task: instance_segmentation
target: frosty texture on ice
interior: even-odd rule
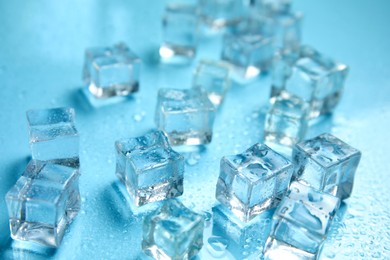
[[[338,103],[341,97],[346,76],[349,68],[343,64],[335,62],[313,49],[307,46],[302,46],[296,55],[286,54],[280,55],[276,60],[273,67],[273,83],[271,93],[271,99],[280,96],[284,91],[300,97],[310,103],[310,118],[314,118],[320,115],[332,112]]]
[[[143,224],[143,236],[142,247],[145,253],[151,256],[155,259],[171,259],[175,260],[184,259],[190,259],[197,254],[203,245],[203,238],[204,220],[202,216],[193,212],[176,200],[167,200],[162,206],[162,207],[152,214],[145,217]]]
[[[64,164],[71,166],[79,166],[79,135],[74,123],[75,117],[75,112],[73,108],[54,108],[52,109],[42,109],[30,110],[26,112],[27,119],[29,127],[29,142],[32,155],[32,159],[46,161],[51,161]]]
[[[202,18],[202,22],[204,22],[211,31],[217,31],[221,29],[226,26],[232,25],[240,21],[240,20],[244,15],[244,8],[242,0],[223,0],[225,1],[217,0],[199,0],[200,12]]]
[[[232,156],[226,156],[221,159],[220,169],[220,173],[217,184],[216,197],[221,203],[227,207],[240,219],[245,223],[266,210],[276,206],[288,188],[293,171],[293,166],[290,161],[263,144],[256,144],[244,152],[244,153]]]
[[[171,3],[166,6],[165,13],[162,19],[162,43],[159,50],[160,57],[163,62],[172,63],[178,63],[189,62],[195,57],[196,53],[198,38],[198,15],[196,6],[182,3]]]
[[[141,60],[129,49],[127,45],[122,42],[111,47],[98,47],[88,48],[85,52],[85,57],[83,73],[83,78],[91,94],[97,98],[107,98],[117,96],[127,96],[139,90],[139,78],[140,74]]]
[[[352,191],[355,173],[361,157],[361,152],[345,143],[339,139],[331,135],[326,133],[309,140],[304,141],[294,146],[293,153],[293,161],[295,166],[293,179],[304,183],[324,192],[329,193],[342,199],[350,197]]]
[[[155,120],[157,128],[165,132],[168,136],[171,145],[198,145],[211,143],[212,137],[212,132],[215,114],[215,108],[204,91],[198,88],[194,88],[190,89],[160,89],[158,93],[158,99],[156,109]]]
[[[308,116],[309,108],[308,103],[295,96],[289,95],[288,93],[284,93],[275,99],[268,112],[265,119],[264,136],[265,140],[268,141],[290,146],[304,139],[308,124]]]
[[[202,60],[197,67],[193,77],[193,87],[202,89],[207,92],[208,96],[210,100],[215,106],[219,106],[223,101],[226,94],[230,87],[229,68],[225,63],[218,61]]]
[[[268,71],[272,63],[274,52],[274,44],[272,38],[258,33],[257,34],[251,33],[247,33],[238,35],[232,34],[228,34],[224,35],[221,59],[231,64],[234,68],[233,73],[234,79],[239,82],[244,82],[247,80],[257,77],[263,72]]]
[[[140,206],[149,203],[175,197],[182,195],[183,189],[184,157],[172,150],[164,133],[160,131],[153,131],[141,137],[118,140],[115,144],[117,154],[116,173],[117,177],[124,183],[135,205]]]
[[[326,237],[327,232],[335,214],[340,205],[340,200],[336,197],[318,191],[310,187],[296,182],[292,182],[290,189],[277,208],[273,217],[272,228],[266,244],[264,248],[264,253],[265,259],[317,259],[322,244]]]
[[[64,232],[68,225],[77,214],[80,208],[80,198],[78,182],[79,177],[79,173],[78,169],[55,164],[31,160],[24,173],[6,195],[6,200],[8,209],[11,233],[13,239],[36,242],[52,247],[56,247],[60,245]]]

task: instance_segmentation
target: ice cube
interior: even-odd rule
[[[29,129],[29,142],[32,155],[32,159],[36,160],[49,161],[65,164],[69,166],[79,166],[79,135],[75,125],[75,112],[73,108],[54,108],[52,109],[42,109],[30,110],[26,112]]]
[[[182,259],[190,259],[197,254],[203,245],[203,238],[204,220],[202,216],[191,211],[178,201],[174,200],[167,200],[159,209],[152,214],[145,217],[143,224],[143,235],[142,248],[146,254],[150,255],[155,259],[173,259],[177,260]]]
[[[88,87],[89,91],[94,97],[102,99],[112,97],[121,96],[127,96],[139,90],[139,78],[140,74],[141,60],[129,49],[127,45],[122,42],[111,47],[98,47],[86,49],[85,58],[83,76],[85,83]]]
[[[196,54],[199,30],[198,15],[198,11],[195,5],[180,3],[175,4],[169,4],[166,6],[165,13],[162,19],[163,41],[159,50],[160,57],[163,62],[172,63],[186,63],[192,61]]]
[[[271,98],[275,98],[285,92],[295,95],[306,101],[310,104],[310,118],[314,118],[320,115],[332,112],[340,100],[348,70],[348,66],[333,61],[312,48],[307,46],[302,46],[296,55],[286,54],[281,54],[274,63],[273,68],[273,82],[271,92]]]
[[[69,224],[77,214],[80,208],[80,197],[78,181],[79,177],[79,173],[78,169],[46,162],[31,160],[24,173],[6,195],[6,200],[8,209],[11,233],[11,237],[17,240],[37,242],[52,247],[56,247],[60,245],[65,230]]]
[[[291,146],[304,139],[308,125],[309,104],[298,97],[284,93],[284,94],[274,99],[272,104],[266,116],[264,131],[264,137],[266,141],[273,142],[287,146]]]
[[[202,60],[197,67],[193,77],[193,87],[202,89],[207,92],[208,96],[210,100],[215,106],[219,106],[223,101],[226,94],[230,87],[230,68],[225,63],[218,61]]]
[[[211,142],[212,138],[214,118],[215,116],[215,108],[209,99],[207,94],[199,88],[193,88],[191,89],[160,89],[158,93],[158,99],[156,109],[155,121],[158,129],[164,131],[167,135],[171,145],[196,145],[207,144]]]
[[[118,140],[115,144],[117,154],[116,173],[118,177],[125,185],[129,193],[131,198],[136,206],[140,206],[149,203],[175,197],[182,195],[183,189],[184,157],[172,150],[164,133],[160,131],[153,131],[141,137]]]
[[[336,196],[342,200],[350,197],[352,191],[355,173],[361,157],[361,152],[335,137],[330,134],[326,133],[312,139],[304,141],[295,145],[293,151],[293,161],[295,166],[293,179],[311,186],[319,190]]]
[[[247,222],[256,216],[268,209],[275,207],[287,190],[293,171],[293,166],[290,161],[263,144],[256,144],[244,152],[244,153],[232,156],[226,156],[221,159],[220,174],[218,180],[216,192],[216,197],[221,203],[227,207],[242,221]]]
[[[317,259],[321,247],[323,242],[326,238],[327,232],[334,217],[336,212],[340,205],[340,200],[336,197],[323,193],[303,184],[294,181],[290,186],[290,189],[279,205],[274,214],[272,224],[272,228],[263,251],[265,259]]]
[[[235,24],[241,20],[244,17],[245,13],[243,2],[242,0],[223,0],[225,1],[217,0],[199,0],[200,13],[203,21],[211,31],[218,31],[227,26]]]

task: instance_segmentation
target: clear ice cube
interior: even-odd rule
[[[219,106],[223,101],[226,94],[230,87],[230,69],[225,63],[218,61],[202,60],[197,67],[193,77],[193,87],[202,89],[207,92],[208,96],[210,100],[215,106]]]
[[[83,78],[85,83],[88,87],[89,92],[96,98],[103,99],[118,96],[127,96],[139,90],[139,80],[141,61],[123,42],[110,47],[98,47],[88,48],[85,52],[85,57],[83,73]]]
[[[299,52],[301,41],[301,27],[303,16],[303,14],[299,12],[288,12],[284,13],[281,13],[273,15],[272,18],[274,22],[274,39],[276,48],[280,49],[286,53],[294,53]]]
[[[25,241],[30,241],[53,247],[59,246],[63,237],[66,228],[77,214],[80,208],[80,196],[78,183],[79,175],[79,169],[45,162],[31,160],[24,173],[6,195],[6,200],[8,209],[11,235],[13,239]]]
[[[263,251],[266,259],[317,259],[322,244],[325,239],[331,223],[340,204],[340,200],[336,197],[321,192],[310,187],[294,181],[290,186],[290,189],[279,205],[274,214],[273,218],[271,231]]]
[[[284,91],[297,96],[310,103],[310,118],[314,118],[320,115],[332,112],[338,103],[341,97],[345,80],[348,72],[348,67],[343,64],[335,62],[319,53],[315,50],[307,46],[302,46],[297,54],[293,55],[289,54],[283,54],[278,57],[274,63],[273,70],[273,81],[271,93],[271,97],[274,98],[281,95]]]
[[[352,191],[355,173],[361,157],[361,152],[328,133],[326,133],[309,140],[304,141],[295,145],[293,151],[293,161],[295,166],[293,179],[304,183],[324,192],[334,195],[343,200],[350,197]]]
[[[254,9],[258,12],[262,13],[273,14],[285,13],[289,11],[291,7],[291,0],[252,0]]]
[[[198,145],[211,143],[212,137],[212,131],[215,114],[215,108],[204,91],[198,88],[194,88],[190,89],[160,89],[158,93],[158,99],[156,109],[155,121],[158,129],[164,131],[167,135],[171,145]]]
[[[146,216],[143,223],[143,235],[142,248],[145,253],[156,259],[171,259],[175,260],[184,259],[190,259],[197,254],[203,245],[203,238],[204,220],[202,216],[191,211],[178,201],[174,200],[167,200],[159,209],[150,215]]]
[[[164,133],[160,131],[153,131],[143,136],[135,138],[117,140],[115,144],[117,154],[116,173],[118,177],[125,185],[129,193],[132,200],[136,206],[141,206],[153,202],[175,197],[182,195],[183,191],[184,157],[172,150]]]
[[[242,34],[238,35],[232,34],[226,34],[223,39],[223,44],[221,56],[221,59],[229,63],[234,67],[233,72],[234,80],[245,83],[248,80],[252,79],[269,70],[274,56],[274,43],[273,38],[260,34]]]
[[[163,32],[162,39],[162,43],[159,50],[160,57],[163,62],[172,63],[183,63],[191,61],[195,57],[196,53],[199,32],[198,11],[195,5],[181,3],[176,4],[169,4],[166,6],[165,13],[162,19],[162,28]]]
[[[297,97],[285,93],[275,99],[266,116],[264,131],[264,137],[266,141],[272,142],[288,146],[291,146],[304,139],[308,125],[308,119],[309,107],[308,103]]]
[[[242,0],[199,0],[200,13],[202,20],[207,26],[211,31],[218,31],[223,28],[237,23],[244,17],[245,13],[243,2]]]
[[[29,127],[29,142],[32,155],[32,159],[36,160],[49,161],[65,164],[71,166],[79,166],[79,135],[75,125],[75,112],[73,108],[54,108],[52,109],[42,109],[30,110],[26,112],[27,119]]]
[[[275,207],[287,190],[293,171],[293,166],[290,161],[263,144],[256,144],[245,151],[244,153],[232,156],[226,156],[221,159],[220,172],[217,184],[216,193],[216,197],[221,203],[227,207],[242,221],[247,222],[256,216],[268,209]]]

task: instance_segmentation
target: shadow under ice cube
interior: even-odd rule
[[[297,182],[292,182],[290,189],[279,205],[274,214],[271,231],[263,251],[265,259],[317,259],[323,242],[325,239],[331,223],[340,204],[340,200],[336,197],[321,192]]]
[[[160,89],[158,93],[158,99],[156,108],[155,121],[158,129],[164,131],[167,135],[171,145],[199,145],[211,143],[212,138],[213,126],[215,114],[215,108],[209,99],[206,93],[200,89],[196,88],[190,89]]]
[[[152,214],[145,217],[143,224],[143,235],[142,248],[146,254],[150,255],[155,259],[171,259],[175,260],[184,259],[190,259],[199,252],[203,245],[203,238],[204,220],[202,216],[193,212],[176,200],[167,200],[160,209],[159,209]]]
[[[217,107],[222,103],[224,99],[226,94],[230,87],[230,68],[225,63],[218,61],[202,60],[197,67],[193,77],[193,87],[202,89],[207,92],[209,98],[212,103]]]
[[[264,131],[264,137],[266,141],[277,143],[288,146],[290,146],[304,139],[308,126],[308,117],[309,107],[307,103],[299,98],[291,95],[284,94],[272,100],[273,102],[266,116]]]
[[[91,94],[95,97],[101,99],[118,96],[127,96],[139,90],[139,80],[141,61],[123,42],[110,47],[98,47],[86,49],[85,58],[83,73],[83,78]]]
[[[163,41],[159,50],[160,57],[163,62],[172,63],[186,63],[190,61],[195,57],[197,48],[199,29],[197,10],[196,6],[194,5],[180,3],[174,4],[173,3],[167,5],[162,21],[162,33]]]
[[[321,191],[334,195],[342,200],[350,197],[352,191],[355,173],[361,157],[361,152],[345,143],[339,139],[329,134],[323,134],[312,139],[304,141],[295,145],[292,158],[295,166],[293,179],[311,186]]]
[[[73,108],[54,108],[52,109],[44,109],[30,110],[26,112],[29,129],[29,140],[32,157],[33,160],[50,161],[65,164],[71,166],[79,166],[79,135],[74,123],[75,117],[75,112]]]
[[[175,197],[182,195],[183,191],[184,157],[172,150],[164,133],[160,131],[153,131],[141,137],[118,140],[115,144],[117,154],[116,173],[118,177],[125,185],[135,205],[140,206],[153,202]]]
[[[11,233],[12,238],[17,240],[37,242],[47,246],[56,247],[60,245],[65,230],[69,224],[77,214],[80,208],[80,198],[78,182],[79,176],[79,170],[61,165],[31,160],[24,173],[6,195],[6,200],[8,209]]]
[[[226,156],[221,159],[220,173],[217,184],[216,193],[216,197],[221,203],[227,207],[240,219],[245,223],[266,210],[276,206],[288,188],[293,171],[293,166],[290,161],[263,144],[256,144],[241,154],[230,156]]]
[[[271,91],[271,98],[275,98],[285,92],[295,95],[306,101],[310,104],[310,109],[309,118],[315,118],[322,114],[326,114],[332,112],[340,100],[343,90],[344,84],[348,71],[348,67],[343,64],[335,62],[313,49],[307,46],[302,46],[296,56],[290,54],[280,55],[273,64],[273,83]]]

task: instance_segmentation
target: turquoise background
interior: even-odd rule
[[[145,258],[140,250],[142,217],[145,212],[131,212],[126,196],[120,192],[116,182],[114,143],[119,138],[137,136],[154,127],[153,120],[157,89],[161,87],[188,88],[191,84],[192,72],[196,62],[189,66],[176,67],[157,64],[155,54],[161,38],[160,19],[165,2],[156,0],[108,1],[42,1],[2,0],[0,7],[0,259],[37,259],[50,257],[57,259],[128,259]],[[341,103],[332,116],[312,127],[308,137],[328,131],[362,151],[363,157],[357,173],[353,195],[343,207],[344,218],[336,222],[324,250],[323,259],[350,259],[389,258],[390,243],[389,180],[390,80],[390,2],[386,0],[317,0],[296,0],[293,9],[304,12],[303,42],[349,65],[351,69]],[[10,240],[7,213],[4,196],[22,172],[29,159],[28,134],[25,110],[48,107],[73,106],[77,113],[77,126],[81,136],[80,148],[82,209],[66,234],[59,250],[31,249]],[[213,142],[202,151],[186,154],[185,193],[181,200],[189,207],[198,212],[210,212],[215,204],[214,191],[219,169],[219,160],[224,155],[237,153],[262,140],[263,114],[269,94],[270,82],[267,77],[245,86],[233,86],[217,116]],[[143,60],[140,91],[131,99],[121,103],[92,108],[80,92],[84,48],[92,46],[106,46],[124,40]],[[219,58],[221,37],[202,37],[197,58]],[[206,231],[205,245],[200,254],[199,259],[209,259],[217,255],[207,243],[211,230],[210,225]],[[233,254],[238,258],[246,257],[245,244]],[[232,258],[231,251],[221,251],[220,258]]]

